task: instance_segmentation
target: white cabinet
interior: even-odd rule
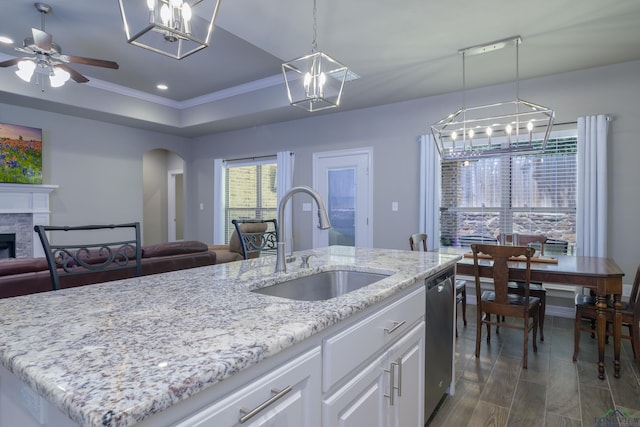
[[[394,389],[396,395],[392,406],[390,403],[390,426],[405,427],[424,427],[424,383],[425,375],[424,371],[425,343],[425,325],[422,321],[413,331],[409,333],[390,350],[390,361],[395,364],[391,366],[396,370],[395,379],[397,383]]]
[[[368,364],[356,375],[337,391],[323,401],[323,427],[395,426],[402,427],[422,427],[424,423],[423,395],[424,371],[424,322],[422,321],[373,361]]]
[[[308,427],[320,426],[320,408],[321,396],[320,391],[321,351],[318,347],[281,366],[230,395],[178,424],[177,427],[205,426],[218,427],[237,426]]]
[[[400,299],[378,308],[362,320],[325,339],[323,345],[323,392],[327,392],[348,375],[355,375],[356,369],[369,359],[379,354],[382,350],[400,337],[425,316],[425,286],[420,286]]]

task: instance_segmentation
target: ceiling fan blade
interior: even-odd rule
[[[52,36],[44,31],[39,30],[35,28],[32,28],[32,32],[35,45],[40,49],[47,52],[51,51],[52,45]]]
[[[119,69],[119,65],[115,62],[111,61],[82,57],[70,55],[59,55],[59,59],[63,61],[68,62],[79,64],[89,65],[107,68],[115,69]]]
[[[56,66],[59,67],[63,69],[69,73],[71,78],[78,83],[85,83],[89,81],[89,79],[88,79],[67,65],[65,64],[60,64]]]
[[[0,62],[0,67],[11,67],[9,66],[17,65],[18,62],[24,59],[25,58],[16,58],[2,62]]]

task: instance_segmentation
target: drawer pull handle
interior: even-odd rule
[[[292,390],[292,386],[287,386],[287,387],[279,391],[275,389],[271,389],[272,393],[276,393],[272,397],[262,403],[255,408],[251,410],[247,410],[242,408],[240,410],[243,415],[239,420],[240,425],[244,423],[256,415],[264,409],[272,404],[284,396]]]
[[[387,334],[391,334],[406,323],[406,321],[399,322],[395,321],[394,322],[394,326],[390,329],[384,328],[384,330]]]
[[[396,362],[396,363],[398,367],[398,385],[397,389],[398,397],[401,397],[402,389],[402,358],[398,358]]]
[[[384,394],[384,397],[386,397],[390,399],[390,406],[394,406],[394,392],[393,392],[396,387],[394,386],[395,382],[395,363],[391,363],[390,370],[385,370],[386,373],[387,371],[390,375],[389,390],[389,394]]]

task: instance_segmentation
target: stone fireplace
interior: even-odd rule
[[[58,187],[53,185],[7,184],[0,184],[0,235],[14,235],[14,250],[16,258],[35,257],[45,256],[37,234],[33,230],[34,224],[43,225],[49,225],[50,218],[49,201],[49,193]],[[4,239],[0,238],[0,259],[2,256],[3,248],[11,244],[5,244],[3,240],[11,240],[10,236]]]

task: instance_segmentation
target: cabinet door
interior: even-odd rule
[[[197,426],[225,427],[238,426],[256,426],[285,427],[320,426],[321,388],[320,382],[321,358],[320,348],[316,348],[298,357],[227,397],[217,402],[179,424],[178,427]]]
[[[390,408],[391,425],[399,427],[424,427],[424,383],[425,379],[424,364],[424,351],[425,333],[424,322],[422,322],[390,349],[390,363],[395,372],[394,378],[396,382],[394,390],[395,396],[393,404]]]
[[[354,427],[371,426],[424,427],[424,321],[420,323],[407,333],[395,344],[373,362],[365,366],[361,372],[323,403],[323,427]]]
[[[388,355],[384,354],[373,362],[366,366],[353,378],[339,390],[323,402],[323,427],[387,427],[388,413],[388,398],[384,396],[389,390],[388,372],[384,371],[388,363]]]

